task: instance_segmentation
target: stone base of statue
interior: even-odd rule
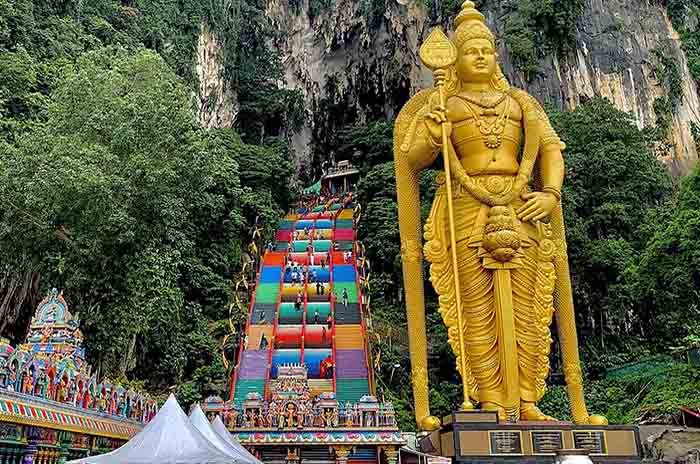
[[[587,449],[592,462],[605,463],[635,464],[641,462],[641,445],[638,428],[634,426],[581,426],[566,422],[532,422],[506,423],[500,422],[496,413],[476,410],[474,411],[460,411],[444,418],[442,427],[421,439],[419,443],[421,450],[426,453],[450,458],[456,463],[475,464],[498,463],[538,464],[554,463],[557,451],[564,449]]]

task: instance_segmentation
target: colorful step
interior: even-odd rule
[[[306,310],[306,320],[307,324],[326,324],[331,311],[331,306],[329,302],[308,302]]]
[[[277,329],[275,340],[275,346],[278,348],[300,348],[302,340],[302,325],[280,325]]]
[[[340,304],[335,305],[335,321],[336,325],[357,324],[361,324],[361,315],[359,305],[355,303],[349,303],[347,306]]]
[[[335,305],[345,305],[345,299],[342,295],[347,295],[347,303],[358,303],[358,290],[356,286],[354,281],[350,282],[339,282],[333,285],[333,291],[335,295]]]
[[[334,266],[333,271],[333,280],[335,285],[338,285],[338,283],[344,283],[348,282],[355,283],[356,279],[355,267],[352,265],[347,264],[341,265]]]
[[[337,379],[336,384],[336,397],[340,404],[344,404],[348,402],[353,403],[358,402],[362,396],[369,394],[369,384],[367,378],[361,379]]]
[[[281,267],[277,266],[263,266],[260,276],[259,281],[262,283],[274,283],[279,284],[281,277],[282,271]]]
[[[291,230],[294,224],[294,222],[290,220],[284,220],[278,222],[277,230]]]
[[[336,233],[339,229],[353,229],[354,225],[352,219],[336,219],[335,224]]]
[[[328,349],[304,349],[304,362],[307,368],[309,378],[321,378],[332,375],[329,373],[323,373],[321,369],[321,362],[326,359],[332,356],[332,350]]]
[[[331,332],[325,324],[317,324],[309,325],[308,320],[303,335],[305,349],[312,348],[330,348],[332,343],[332,337]]]
[[[260,324],[261,325],[273,324],[275,316],[276,310],[276,303],[258,303],[254,305],[251,317],[251,324],[256,325]]]
[[[335,342],[337,350],[363,350],[364,345],[361,326],[356,324],[351,325],[337,325],[335,329]]]
[[[287,302],[279,304],[279,324],[301,324],[303,319],[303,309],[297,309],[294,303],[285,303]]]
[[[266,350],[271,342],[273,329],[272,325],[251,325],[248,331],[248,350]]]
[[[262,394],[265,388],[265,378],[257,379],[243,379],[239,377],[236,383],[234,395],[234,402],[239,408],[241,404],[245,399],[247,394],[252,392],[256,392]]]
[[[279,283],[262,283],[257,286],[255,293],[255,303],[275,303],[277,302],[280,290],[280,286]]]
[[[367,378],[368,374],[366,363],[364,350],[360,349],[356,350],[340,350],[336,349],[336,375],[338,379],[348,379]]]
[[[248,349],[243,352],[238,369],[238,375],[239,379],[261,379],[265,377],[266,372],[268,352],[267,350]]]
[[[352,241],[354,238],[354,230],[352,229],[336,229],[333,235],[333,239],[339,241],[339,240],[348,241]]]

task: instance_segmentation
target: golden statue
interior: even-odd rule
[[[434,73],[436,88],[421,91],[404,106],[395,123],[394,146],[402,253],[416,419],[423,430],[435,430],[441,422],[429,413],[422,261],[422,250],[430,264],[430,279],[439,296],[440,312],[447,327],[450,344],[457,357],[457,367],[463,380],[464,402],[461,409],[496,410],[502,420],[554,420],[536,407],[545,392],[549,365],[552,315],[556,314],[572,417],[577,424],[607,424],[605,417],[588,415],[584,400],[560,196],[564,174],[563,145],[538,102],[526,92],[510,87],[498,65],[494,37],[472,1],[465,1],[458,16],[452,41],[436,28],[421,47],[420,58]],[[431,165],[442,151],[444,174],[438,175],[436,196],[424,229],[425,245],[421,247],[418,177],[421,170]]]

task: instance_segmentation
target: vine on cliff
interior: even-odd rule
[[[524,0],[517,2],[513,2],[506,5],[505,27],[503,40],[507,49],[517,68],[524,73],[526,79],[530,80],[540,72],[538,61],[545,51],[553,51],[557,53],[565,53],[573,46],[576,36],[576,25],[584,9],[584,0]]]
[[[503,9],[505,24],[502,39],[506,49],[513,60],[515,67],[523,73],[528,81],[540,72],[539,59],[547,52],[565,53],[574,45],[576,34],[576,26],[584,8],[584,0],[528,0],[514,1],[504,1]],[[424,0],[424,4],[432,21],[436,23],[444,23],[453,18],[460,8],[462,0]],[[489,5],[489,0],[476,0],[476,6],[482,10]]]
[[[678,31],[681,41],[681,45],[687,56],[689,71],[696,81],[700,82],[700,0],[667,0],[665,3],[669,17],[674,27]]]
[[[679,67],[672,57],[673,56],[665,47],[658,47],[651,52],[656,61],[653,68],[654,73],[658,81],[665,91],[665,95],[656,98],[653,103],[653,107],[656,118],[656,125],[647,129],[647,132],[651,140],[655,142],[660,142],[665,139],[672,124],[673,117],[682,99],[682,79]]]

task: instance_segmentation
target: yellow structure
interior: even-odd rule
[[[564,174],[563,145],[538,102],[525,92],[511,87],[499,68],[493,35],[472,1],[465,1],[458,16],[452,41],[437,28],[430,35],[419,52],[423,63],[434,72],[435,88],[422,90],[405,105],[395,123],[394,142],[403,271],[407,305],[416,419],[424,430],[435,430],[441,422],[429,413],[422,260],[423,252],[430,263],[430,279],[439,296],[440,312],[447,327],[450,344],[457,357],[457,367],[463,379],[464,397],[463,409],[496,410],[502,420],[554,420],[536,407],[545,392],[551,336],[549,327],[556,313],[572,416],[577,424],[607,424],[605,417],[588,415],[584,400],[560,194]],[[444,172],[438,176],[436,196],[424,230],[425,243],[422,247],[418,181],[419,172],[434,163],[441,152]]]

